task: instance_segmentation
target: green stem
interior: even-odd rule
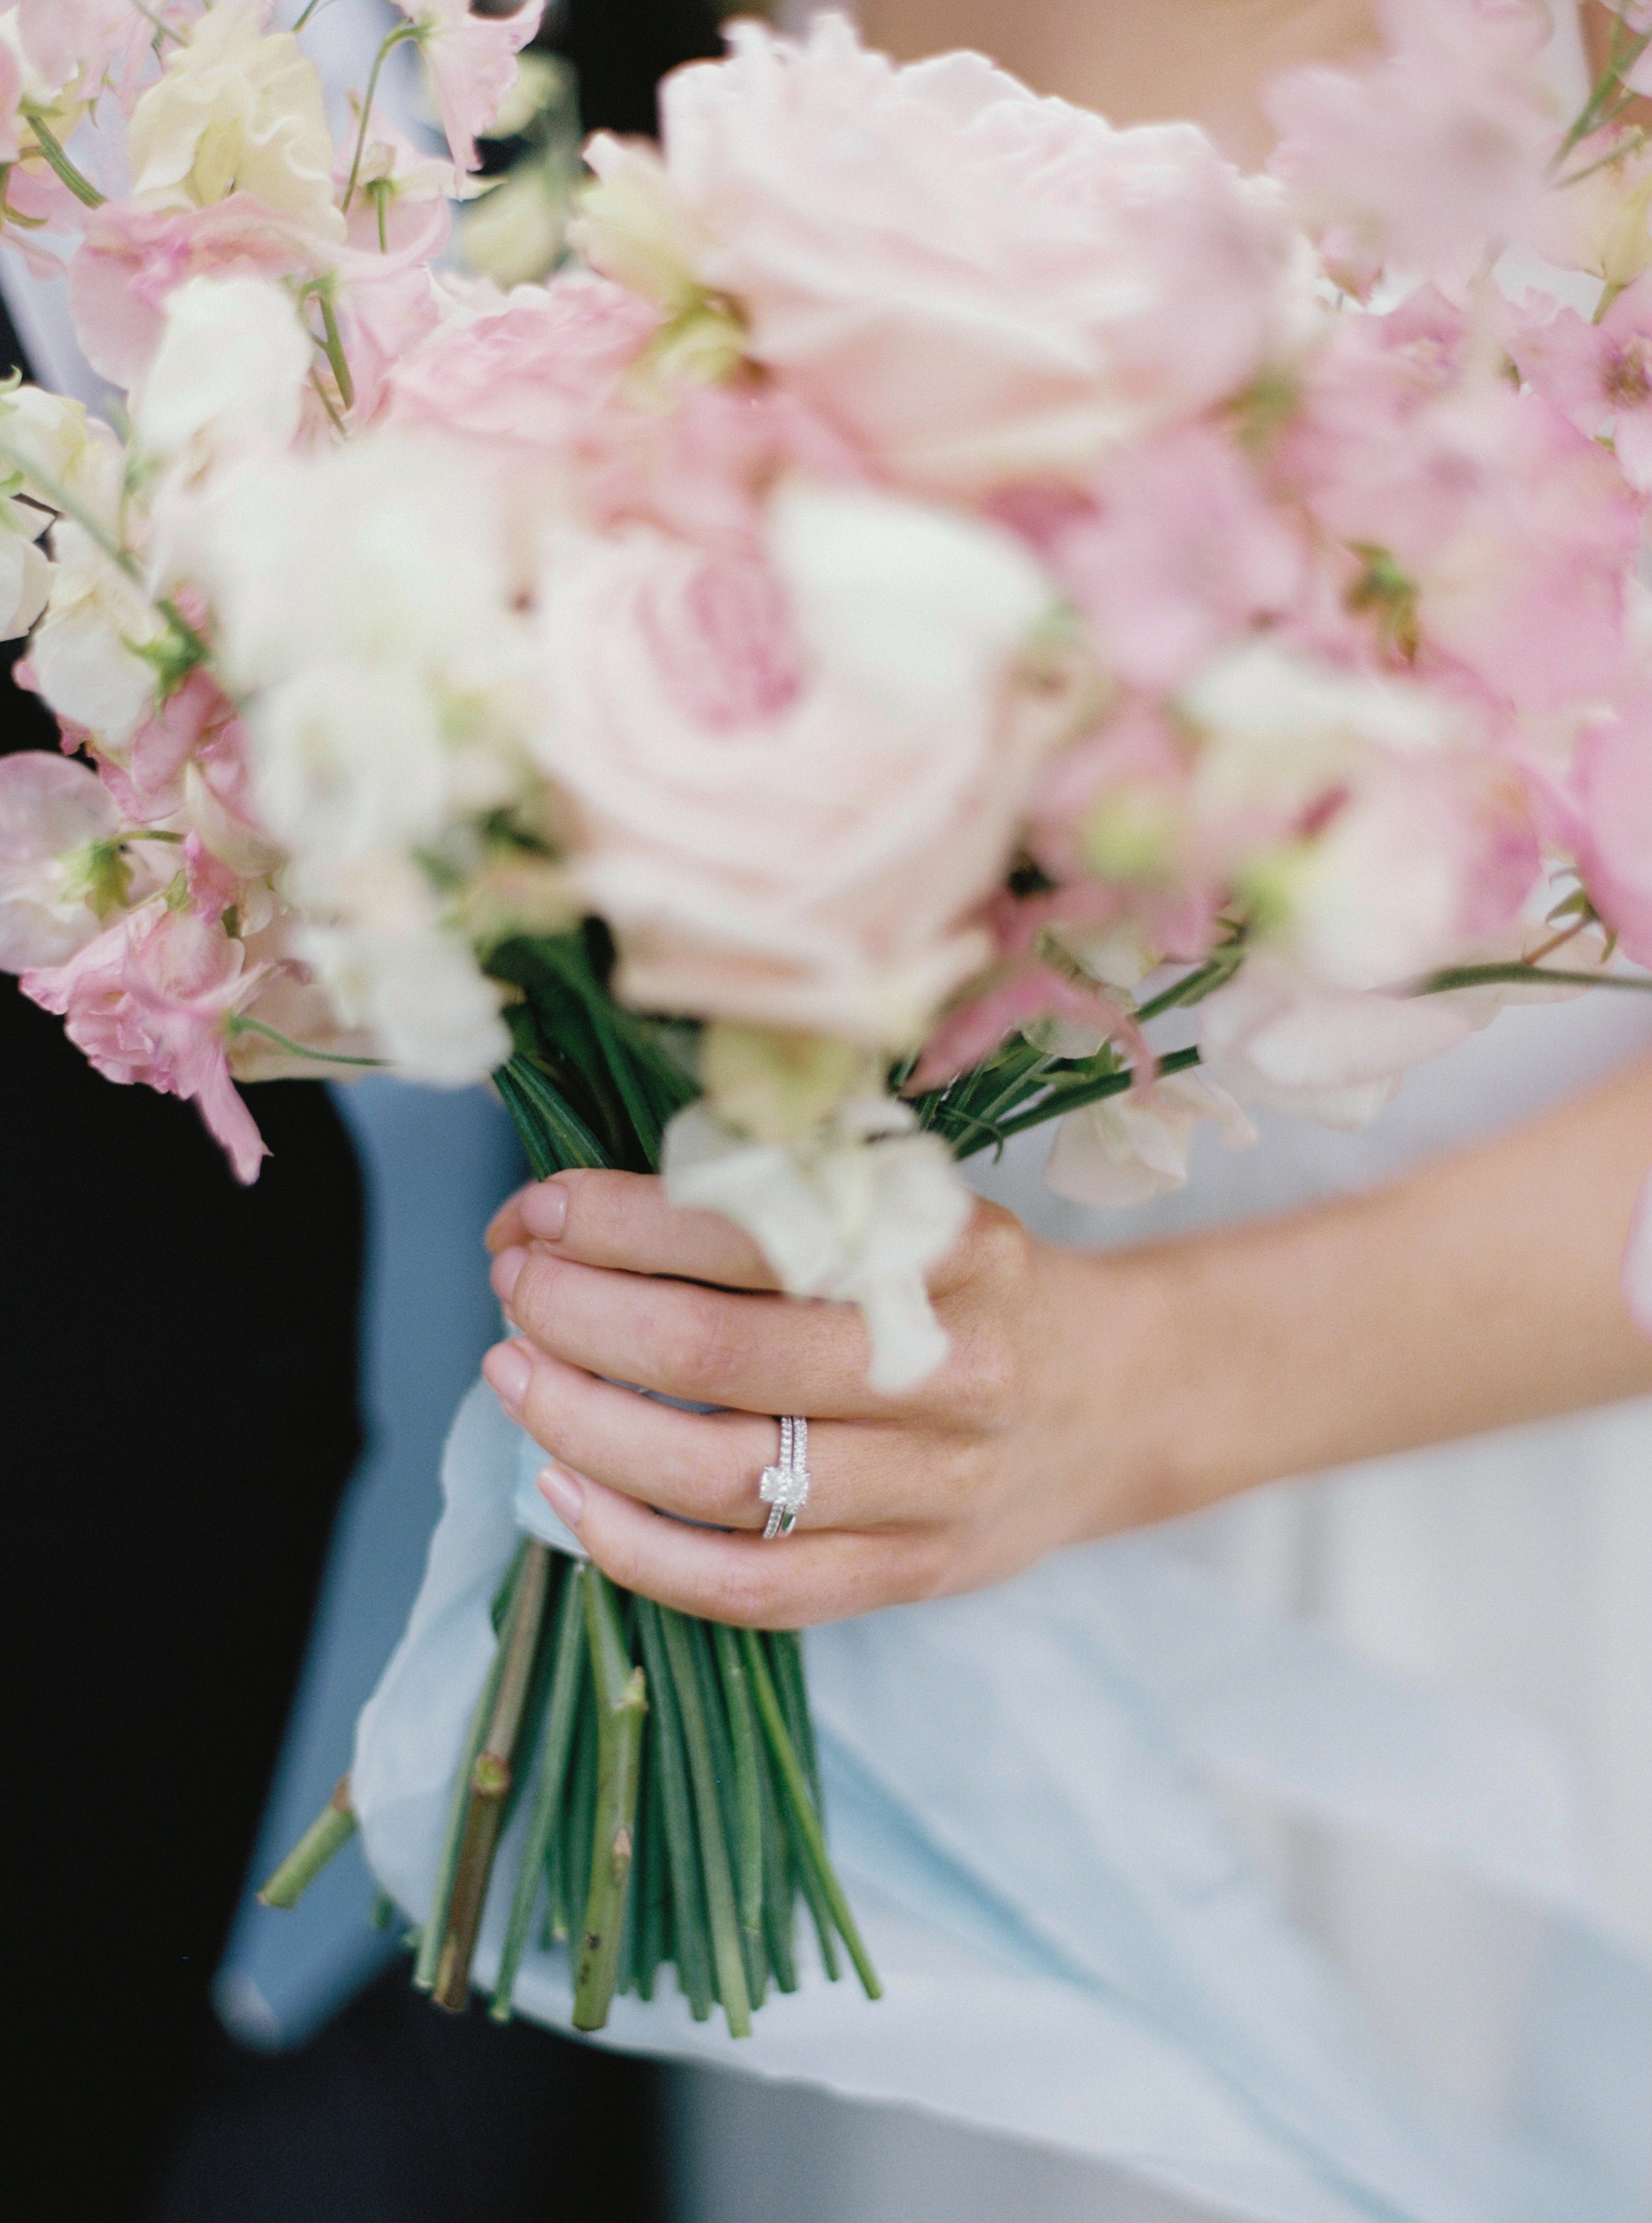
[[[354,198],[364,152],[374,98],[381,69],[389,53],[397,46],[419,35],[418,27],[407,22],[391,30],[380,46],[372,65],[362,104],[360,123],[342,207],[343,213],[348,216]]]
[[[681,1986],[697,2022],[709,2018],[712,2001],[712,1982],[698,1856],[696,1846],[691,1790],[679,1707],[666,1652],[662,1609],[646,1598],[637,1599],[637,1624],[654,1706],[654,1755],[657,1764],[677,1962]]]
[[[89,210],[104,205],[105,196],[90,182],[73,162],[36,107],[25,102],[21,110],[35,139],[43,159],[73,195]]]
[[[716,1983],[731,2037],[750,2035],[750,2006],[743,1951],[711,1744],[689,1631],[683,1616],[669,1609],[660,1609],[659,1622],[680,1713],[691,1782]]]
[[[317,297],[321,315],[324,335],[323,348],[334,377],[341,403],[346,412],[353,408],[356,397],[352,375],[350,370],[329,286],[324,285],[318,289]]]
[[[552,1643],[552,1662],[550,1688],[526,1839],[490,2011],[494,2020],[509,2020],[515,1981],[527,1945],[548,1848],[552,1842],[572,1749],[584,1654],[583,1562],[571,1563],[558,1603]]]
[[[733,1761],[736,1893],[741,1927],[760,1947],[763,1935],[764,1862],[763,1814],[759,1785],[760,1767],[756,1717],[738,1640],[733,1629],[717,1623],[710,1628],[729,1730]]]
[[[811,1864],[830,1908],[833,1920],[869,1999],[881,1998],[882,1988],[840,1884],[831,1867],[820,1823],[812,1804],[804,1771],[791,1744],[770,1670],[755,1631],[741,1630],[741,1640],[757,1709],[778,1767],[796,1837],[806,1861]]]
[[[551,1548],[536,1539],[528,1542],[509,1611],[499,1639],[501,1672],[483,1741],[471,1769],[469,1795],[444,1936],[438,1957],[432,1994],[436,2005],[454,2012],[463,2012],[469,1999],[470,1974],[513,1775],[512,1763],[528,1698],[547,1596]]]
[[[340,1779],[326,1804],[256,1894],[261,1904],[271,1909],[290,1910],[306,1888],[356,1831],[357,1820],[350,1798],[350,1779],[347,1775]]]
[[[1517,962],[1444,968],[1403,992],[1416,996],[1442,993],[1479,986],[1549,983],[1563,986],[1625,990],[1638,992],[1652,992],[1652,977],[1554,969]]]
[[[572,2027],[587,2031],[602,2028],[608,2020],[616,1981],[634,1849],[643,1732],[647,1707],[645,1672],[628,1659],[615,1591],[604,1576],[593,1567],[585,1585],[585,1620],[598,1709],[599,1750],[595,1827],[583,1939],[577,1963]]]
[[[791,1743],[803,1766],[815,1813],[823,1817],[824,1808],[817,1760],[804,1684],[800,1641],[794,1633],[770,1632],[763,1640]],[[785,1841],[815,1930],[823,1967],[829,1981],[839,1981],[841,1969],[831,1909],[813,1865],[800,1853],[788,1831]],[[789,1811],[777,1763],[769,1756],[777,1814]]]
[[[388,1061],[374,1058],[350,1056],[316,1050],[300,1043],[263,1023],[243,1014],[234,1013],[225,1021],[225,1033],[232,1038],[243,1034],[253,1034],[269,1041],[292,1055],[325,1064],[385,1069]],[[141,838],[148,839],[175,838],[146,834]]]

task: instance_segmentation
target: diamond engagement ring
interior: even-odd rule
[[[807,1466],[808,1421],[804,1417],[779,1417],[780,1441],[778,1462],[763,1471],[760,1483],[760,1500],[772,1508],[763,1534],[766,1541],[790,1533],[810,1495],[810,1479]]]

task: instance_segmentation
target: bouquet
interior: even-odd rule
[[[1243,1142],[1253,1107],[1356,1124],[1510,998],[1643,986],[1652,955],[1652,630],[1637,571],[1652,482],[1652,154],[1631,104],[1652,63],[1643,7],[1619,10],[1608,68],[1568,121],[1540,71],[1541,11],[1515,0],[1387,0],[1388,52],[1361,72],[1306,71],[1278,85],[1273,175],[1241,176],[1192,125],[1116,129],[962,54],[896,69],[832,16],[793,43],[753,22],[664,88],[664,148],[596,138],[567,263],[511,292],[447,266],[448,224],[540,11],[476,18],[457,0],[405,0],[379,59],[409,45],[427,71],[445,144],[413,145],[380,112],[377,66],[336,139],[298,20],[279,28],[267,0],[23,0],[0,16],[4,242],[43,271],[64,266],[85,356],[118,394],[104,417],[27,386],[0,396],[0,601],[64,748],[0,761],[0,958],[105,1075],[191,1099],[247,1181],[264,1151],[242,1083],[381,1066],[455,1086],[492,1077],[539,1176],[574,1167],[660,1171],[672,1200],[722,1212],[757,1240],[787,1293],[859,1307],[873,1387],[898,1396],[944,1356],[924,1285],[969,1212],[957,1162],[1050,1124],[1050,1181],[1063,1196],[1120,1205],[1181,1182],[1200,1122]],[[460,2007],[507,1816],[523,1809],[495,2013],[534,1941],[574,1940],[578,2028],[671,1963],[694,2012],[742,2033],[770,1986],[795,1988],[800,1899],[826,1964],[878,1983],[829,1860],[798,1640],[678,1615],[528,1533],[496,1602],[497,1650],[457,1772],[435,1896],[415,1936],[417,1981]],[[345,1785],[266,1892],[287,1905],[354,1825]],[[791,1426],[762,1490],[784,1532],[807,1486]],[[1520,254],[1563,273],[1577,306],[1498,281]],[[1643,1210],[1627,1286],[1652,1327],[1652,1220]]]

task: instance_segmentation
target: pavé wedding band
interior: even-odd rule
[[[808,1421],[803,1417],[779,1416],[780,1443],[778,1462],[763,1471],[760,1483],[760,1500],[772,1508],[763,1534],[766,1541],[790,1533],[810,1495],[810,1479],[807,1466]]]

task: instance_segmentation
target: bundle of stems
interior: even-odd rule
[[[732,2035],[745,2035],[770,1986],[795,1990],[797,1902],[807,1907],[827,1974],[837,1978],[841,1943],[870,1998],[880,1987],[826,1850],[819,1776],[798,1637],[732,1628],[682,1615],[617,1587],[593,1565],[525,1539],[494,1604],[497,1643],[457,1773],[432,1905],[417,1936],[413,1981],[451,2011],[466,2007],[478,1934],[507,1823],[526,1803],[491,2013],[507,2020],[527,1948],[566,1941],[574,1963],[574,2027],[601,2029],[617,1991],[650,1999],[668,1962],[697,2019],[721,2006]],[[669,1118],[696,1095],[690,1031],[625,1010],[606,986],[612,953],[599,925],[564,935],[514,941],[494,953],[490,969],[512,986],[514,1055],[495,1077],[537,1179],[577,1167],[654,1171]],[[1139,1080],[1109,1044],[1088,1058],[1060,1057],[1018,1035],[951,1084],[913,1099],[918,1118],[962,1158],[1131,1086]],[[271,1905],[289,1906],[355,1828],[346,1781],[260,1894]],[[1233,976],[1244,954],[1238,936],[1136,1011],[1137,1025],[1196,1003]],[[1466,968],[1410,984],[1418,994],[1529,976],[1590,981],[1529,963]],[[1159,1053],[1156,1071],[1173,1074],[1199,1061],[1193,1048]]]

